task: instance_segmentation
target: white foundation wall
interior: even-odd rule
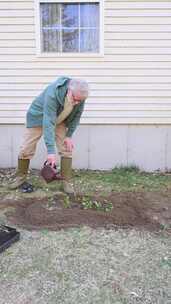
[[[73,157],[73,168],[78,169],[105,170],[109,170],[115,167],[124,166],[137,166],[142,170],[149,172],[157,170],[164,171],[171,170],[171,125],[80,125],[73,137],[75,147]],[[17,163],[17,159],[20,145],[22,140],[24,129],[24,125],[0,125],[0,168],[16,167]],[[43,164],[46,158],[46,149],[42,140],[38,143],[36,154],[31,163],[31,168],[40,168]]]

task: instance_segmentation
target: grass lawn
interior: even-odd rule
[[[171,304],[171,182],[171,174],[166,174],[141,172],[136,168],[117,168],[110,171],[73,171],[73,179],[78,198],[75,202],[60,193],[60,183],[46,184],[39,176],[39,172],[35,170],[30,171],[29,181],[34,184],[35,192],[29,194],[25,194],[18,191],[9,191],[7,187],[14,169],[0,170],[0,223],[14,226],[21,232],[21,239],[7,250],[0,254],[0,304],[7,304],[123,304]],[[104,202],[112,203],[113,208],[106,211],[100,209]],[[64,221],[68,224],[67,229],[62,229]],[[114,224],[107,226],[106,221],[109,221]],[[49,215],[49,227],[47,223],[47,215]],[[76,226],[72,227],[72,219]],[[85,204],[81,205],[83,199]]]

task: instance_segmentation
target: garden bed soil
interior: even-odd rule
[[[62,193],[54,195],[49,201],[46,197],[41,199],[33,198],[27,198],[15,200],[2,198],[0,202],[0,213],[3,212],[6,216],[9,223],[31,230],[47,229],[56,230],[86,225],[95,228],[102,227],[109,229],[120,227],[146,229],[151,231],[160,230],[161,228],[166,229],[170,232],[171,226],[171,192],[127,192],[117,193],[117,192],[109,195],[108,197],[98,196],[86,197],[87,201],[94,202],[98,202],[102,207],[111,206],[110,210],[106,211],[95,209],[95,204],[93,209],[83,209],[86,207],[82,205],[83,200],[85,200],[85,196],[79,195],[65,199],[67,198]]]

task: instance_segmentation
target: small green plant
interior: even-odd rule
[[[68,196],[66,195],[63,199],[63,207],[65,208],[69,208],[70,206],[70,201]]]
[[[113,208],[113,206],[111,202],[107,203],[106,200],[104,206],[101,202],[94,200],[94,201],[87,197],[83,197],[82,204],[83,208],[86,209],[94,209],[100,211],[106,212],[110,212]]]
[[[167,224],[161,223],[160,226],[161,231],[162,230],[166,230],[171,228],[171,224]]]
[[[83,208],[86,209],[92,209],[93,207],[93,203],[89,198],[85,197],[83,197],[82,204]]]
[[[161,263],[160,265],[162,266],[160,267],[167,266],[171,267],[171,257],[166,257],[162,258]]]
[[[49,230],[44,228],[44,229],[41,230],[41,232],[43,235],[47,235],[49,232]]]
[[[93,202],[95,209],[100,210],[102,210],[102,206],[100,202],[96,201],[93,201]]]
[[[105,207],[104,205],[104,210],[105,212],[109,212],[113,209],[113,205],[110,201],[108,204],[107,203]]]
[[[135,165],[130,165],[132,166],[122,166],[113,168],[112,171],[114,173],[121,174],[132,173],[137,174],[135,173],[140,173],[140,169]]]

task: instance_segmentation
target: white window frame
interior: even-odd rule
[[[36,53],[38,57],[99,57],[104,56],[104,41],[103,43],[104,37],[104,4],[103,0],[35,0],[35,22],[36,42]],[[72,53],[63,53],[53,52],[45,53],[41,52],[41,45],[40,24],[40,4],[43,3],[73,3],[87,3],[87,2],[91,3],[98,2],[99,4],[100,16],[100,25],[99,40],[99,44],[100,48],[98,53],[89,52],[79,53],[76,52]]]

